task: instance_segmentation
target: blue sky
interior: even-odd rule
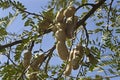
[[[45,6],[49,0],[43,0],[45,1],[41,0],[17,0],[15,1],[19,1],[23,3],[27,9],[27,11],[38,13],[42,10],[44,10],[42,8],[46,9]],[[13,24],[11,24],[7,27],[7,31],[12,33],[16,33],[21,34],[24,29],[28,29],[24,27],[24,22],[20,19],[22,18],[20,14],[19,16],[15,18],[15,20],[11,23]],[[43,42],[42,47],[45,51],[51,48],[52,45],[53,47],[54,41],[53,37],[50,37],[53,35],[51,34],[47,35],[46,34],[44,38],[43,36]],[[63,62],[61,60],[55,57],[51,60],[51,64],[60,64]],[[12,10],[8,10],[2,11],[0,8],[0,19],[2,15],[3,16],[9,15],[8,14],[8,12]],[[89,27],[87,28],[92,29],[94,28],[94,23],[93,25],[91,20],[89,20],[90,22]],[[4,59],[4,58],[1,54],[0,57],[0,61]],[[89,76],[95,76],[93,75],[97,73],[96,72],[92,74],[89,74]],[[34,47],[34,51],[36,48],[36,51],[38,47],[39,49],[39,46],[35,46],[37,47]],[[120,80],[117,78],[113,78],[115,79],[110,79],[113,80]],[[74,76],[76,73],[76,71],[73,71]],[[102,34],[98,34],[98,36],[100,35]],[[100,74],[99,72],[98,74]]]

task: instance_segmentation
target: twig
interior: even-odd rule
[[[46,63],[45,69],[45,73],[47,73],[47,70],[49,62],[52,56],[52,54],[56,47],[56,45],[55,45],[49,50],[47,51],[51,51],[46,55],[46,59],[48,56],[48,59]]]
[[[94,7],[95,4],[89,3],[85,3],[87,4],[83,4],[77,7],[76,10],[76,11],[80,9],[82,7],[86,6],[90,6]]]
[[[11,62],[14,66],[17,66],[17,64],[15,64],[13,60],[10,58],[9,54],[5,56],[7,56],[7,57]]]
[[[77,75],[76,80],[78,79],[80,72],[81,74],[82,64],[81,65],[79,69],[79,71]],[[84,56],[80,62],[80,63],[84,62],[82,61],[84,60]]]
[[[86,48],[87,48],[89,41],[89,35],[87,30],[85,24],[83,26],[86,36]]]
[[[23,42],[23,40],[19,40],[5,45],[0,45],[0,50],[5,49],[3,48],[11,47],[12,46]],[[25,40],[25,39],[24,38],[24,40]]]
[[[32,50],[34,46],[34,41],[35,43],[34,39],[31,43],[31,45],[29,49],[29,51],[33,51]]]
[[[110,14],[112,7],[112,5],[114,0],[111,0],[111,1],[108,13],[107,25],[107,30],[110,30],[108,29],[109,27],[110,18]]]

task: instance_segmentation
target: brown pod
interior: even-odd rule
[[[56,47],[59,57],[63,60],[67,60],[69,56],[69,53],[67,47],[64,42],[58,41],[56,45]]]
[[[26,69],[30,64],[30,62],[32,55],[31,51],[28,51],[24,53],[23,64],[23,65]]]
[[[74,51],[73,49],[70,53],[68,61],[70,62],[68,63],[64,72],[65,75],[68,76],[71,74],[72,68],[72,60]]]
[[[61,9],[60,12],[59,10],[56,16],[56,20],[55,18],[56,22],[63,22],[64,16],[63,14],[64,10],[65,9]]]
[[[76,50],[76,47],[74,50],[72,62],[72,67],[75,71],[76,70],[79,68],[79,63],[81,59],[80,55],[79,57],[79,52],[80,51]]]
[[[72,68],[71,62],[70,61],[67,65],[65,70],[64,73],[65,76],[69,76],[71,74]]]
[[[74,24],[72,19],[74,18],[70,17],[68,19],[67,17],[66,23],[66,27],[65,31],[67,36],[67,38],[72,38],[74,34]]]
[[[56,31],[55,36],[57,41],[60,41],[65,42],[66,38],[65,30],[64,32],[62,29],[58,29],[60,30]]]
[[[38,56],[38,57],[34,59],[32,63],[31,64],[31,68],[36,71],[38,70],[40,64],[44,61],[45,55],[43,54],[39,55]]]
[[[66,18],[73,16],[75,14],[76,8],[73,6],[69,6],[66,10],[65,8],[64,15]]]

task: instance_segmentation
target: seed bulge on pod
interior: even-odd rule
[[[31,51],[28,51],[24,53],[23,64],[23,65],[26,69],[30,64],[30,62],[32,55]]]
[[[75,14],[76,8],[73,6],[69,6],[66,10],[65,8],[64,15],[66,18],[73,16]]]
[[[57,32],[56,30],[55,36],[57,41],[60,41],[65,42],[66,38],[66,36],[65,32],[61,29],[60,28]]]
[[[64,42],[58,41],[56,45],[56,47],[59,57],[63,60],[67,60],[69,56],[69,54],[66,44]]]

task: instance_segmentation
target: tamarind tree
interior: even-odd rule
[[[0,76],[2,80],[94,80],[104,80],[119,79],[116,77],[120,77],[120,0],[61,0],[31,1],[25,1],[28,2],[36,2],[41,7],[38,7],[36,12],[29,10],[27,6],[30,4],[24,5],[23,0],[0,0],[0,12],[6,13],[2,16],[0,16]],[[32,3],[31,7],[35,7],[33,6],[37,4]],[[13,23],[17,20],[17,24]],[[21,18],[18,21],[17,18]]]

